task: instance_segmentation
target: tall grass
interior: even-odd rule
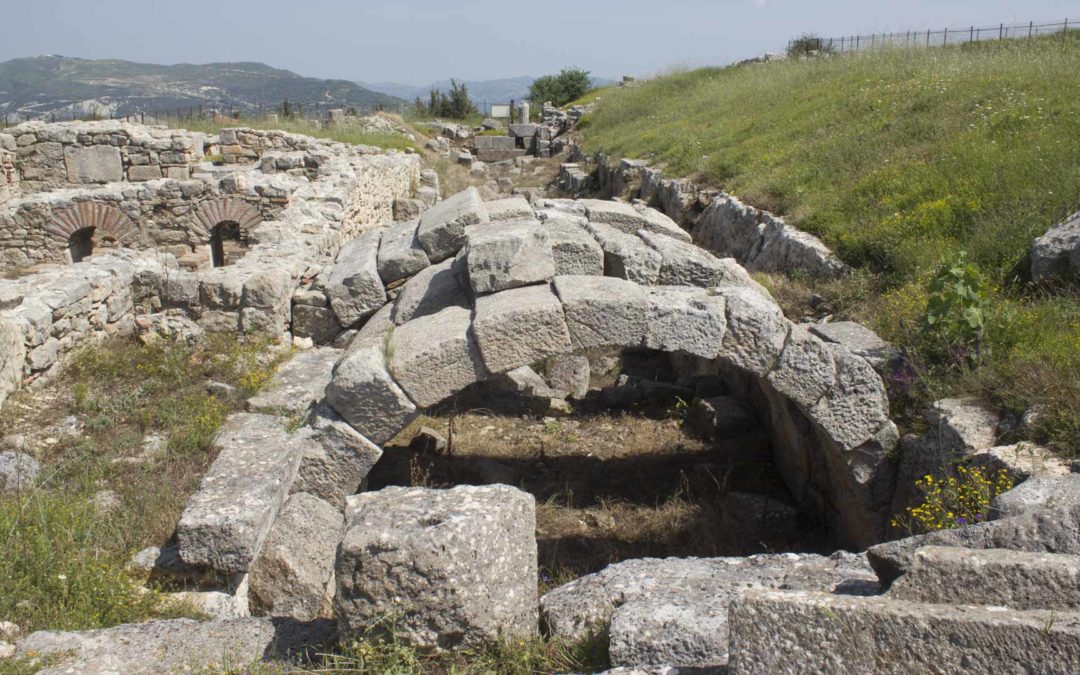
[[[688,176],[723,188],[822,237],[844,260],[873,274],[872,284],[858,277],[860,296],[846,308],[849,316],[866,321],[909,350],[924,375],[914,389],[924,398],[947,393],[978,392],[1010,408],[1049,402],[1058,420],[1043,436],[1068,452],[1080,452],[1080,306],[1072,290],[1051,297],[1021,282],[1030,241],[1080,206],[1080,35],[1073,33],[1028,40],[1011,40],[926,50],[905,50],[674,73],[633,87],[604,90],[596,110],[583,121],[585,148],[664,164],[670,176]],[[990,319],[976,364],[941,363],[925,357],[918,324],[926,309],[926,285],[936,267],[964,250],[986,278]]]

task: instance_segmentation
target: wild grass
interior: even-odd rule
[[[45,394],[25,390],[7,402],[0,414],[0,429],[26,435],[25,450],[36,454],[43,471],[33,488],[0,498],[0,620],[16,622],[25,632],[40,629],[86,629],[184,613],[183,608],[162,604],[157,593],[137,590],[138,580],[125,566],[132,553],[144,547],[166,543],[185,503],[213,459],[213,438],[227,415],[241,408],[242,398],[221,399],[207,393],[206,382],[214,380],[235,386],[245,396],[265,384],[284,352],[268,353],[266,340],[216,336],[195,347],[168,342],[145,345],[122,339],[82,349],[66,368],[57,385]],[[92,503],[93,494],[106,488],[118,493],[120,508],[102,513]],[[79,436],[66,436],[53,425],[71,415],[84,424]],[[144,455],[144,438],[153,433],[167,438],[159,454]]]
[[[1080,206],[1080,102],[1074,94],[1080,85],[1080,34],[922,50],[893,50],[870,54],[678,72],[630,87],[607,89],[581,127],[587,150],[648,159],[665,166],[669,176],[686,176],[721,187],[816,234],[861,272],[849,283],[782,282],[792,302],[816,292],[825,297],[837,316],[863,320],[909,352],[916,375],[896,400],[900,409],[918,410],[933,395],[977,393],[1013,410],[1044,402],[1050,410],[1040,437],[1070,455],[1080,451],[1080,303],[1073,289],[1051,294],[1023,282],[1024,265],[1031,240]],[[927,307],[927,286],[937,266],[964,251],[985,278],[988,323],[975,358],[940,360],[921,326]]]
[[[375,146],[384,149],[403,150],[417,150],[417,146],[405,135],[392,132],[382,132],[364,131],[349,123],[348,118],[343,125],[317,125],[307,119],[288,119],[250,118],[237,119],[219,118],[214,120],[183,119],[173,125],[190,130],[214,134],[225,128],[243,127],[268,130],[278,130],[350,144]]]

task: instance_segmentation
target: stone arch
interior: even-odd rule
[[[217,225],[227,222],[235,223],[239,226],[240,236],[245,239],[254,228],[263,221],[261,214],[252,204],[245,200],[233,197],[224,197],[203,201],[195,210],[195,215],[203,229],[203,235],[209,237]]]
[[[882,379],[865,360],[838,346],[826,343],[787,319],[768,293],[748,277],[717,288],[643,286],[619,278],[595,276],[556,276],[552,283],[505,290],[477,298],[471,309],[458,302],[395,326],[392,303],[370,318],[336,368],[326,392],[327,402],[358,431],[380,445],[395,436],[423,409],[434,405],[477,382],[554,355],[596,348],[644,348],[695,357],[743,379],[754,399],[767,404],[775,443],[782,442],[786,456],[777,460],[797,502],[821,516],[844,545],[860,549],[884,537],[893,473],[888,454],[898,441]]]
[[[231,245],[243,245],[243,238],[239,223],[233,221],[225,220],[214,225],[210,232],[209,241],[211,253],[211,259],[213,267],[222,267],[228,265],[231,261]]]
[[[98,202],[81,202],[71,206],[55,211],[52,220],[46,228],[48,234],[71,252],[74,263],[98,247],[128,247],[138,240],[139,230],[131,219],[114,206]],[[91,236],[87,239],[85,233],[89,231]],[[76,248],[70,248],[77,242]]]

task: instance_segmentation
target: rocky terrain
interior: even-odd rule
[[[201,344],[217,335],[263,334],[277,369],[253,381],[199,384],[224,401],[205,452],[157,538],[128,563],[165,597],[197,610],[197,616],[67,631],[4,625],[0,656],[38,672],[154,672],[226,670],[258,661],[335,666],[332,654],[390,644],[432,658],[506,645],[598,645],[604,657],[575,667],[631,672],[1071,672],[1080,658],[1078,485],[1070,464],[1026,438],[1023,424],[978,401],[945,398],[928,409],[923,430],[900,436],[884,379],[894,350],[859,324],[788,317],[753,271],[832,277],[849,273],[825,245],[774,216],[633,162],[564,163],[556,185],[517,187],[534,165],[570,159],[569,114],[545,109],[542,123],[474,137],[474,129],[440,125],[427,158],[449,160],[476,185],[451,192],[419,156],[240,127],[209,135],[115,122],[22,125],[0,135],[7,171],[0,206],[0,254],[16,277],[0,282],[0,401],[28,411],[102,340],[123,336]],[[920,500],[913,487],[922,476],[944,477],[957,462],[1000,475],[1008,485],[977,523],[905,538],[893,519]],[[37,440],[29,411],[0,456],[4,500],[48,490],[57,441]],[[1068,232],[1040,240],[1039,260],[1067,260]]]

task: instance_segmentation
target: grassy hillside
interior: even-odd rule
[[[1043,434],[1067,451],[1080,450],[1080,385],[1080,305],[1074,292],[1063,289],[1052,295],[1024,284],[1019,276],[1031,240],[1080,205],[1080,34],[1025,41],[1009,41],[924,50],[900,50],[864,55],[680,72],[629,88],[606,90],[583,128],[586,147],[619,156],[646,158],[667,166],[669,175],[695,177],[780,214],[823,239],[861,272],[847,282],[814,289],[830,297],[841,313],[867,321],[909,350],[916,377],[902,383],[899,407],[941,394],[976,391],[1014,409],[1040,400],[1052,404]],[[980,277],[986,327],[964,340],[927,329],[928,281],[943,262],[954,260],[963,251]]]

